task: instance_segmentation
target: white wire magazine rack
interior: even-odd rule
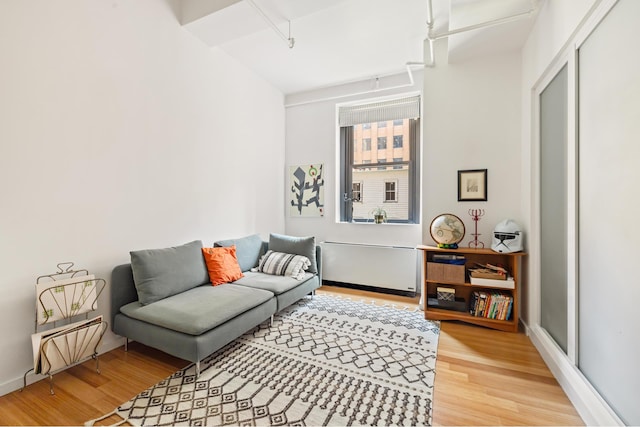
[[[57,264],[58,272],[38,277],[36,281],[36,309],[34,333],[31,338],[33,351],[34,366],[25,373],[23,379],[24,383],[23,390],[27,383],[27,375],[31,372],[49,376],[50,393],[54,395],[53,384],[53,374],[92,358],[96,361],[96,371],[100,373],[97,349],[108,326],[101,316],[89,319],[88,314],[97,309],[98,299],[106,284],[105,280],[89,274],[87,270],[73,270],[73,263],[66,262]],[[83,314],[84,320],[71,322]],[[63,322],[63,326],[57,326],[57,322]]]

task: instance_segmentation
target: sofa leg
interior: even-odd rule
[[[270,326],[273,326],[274,315],[271,315],[270,318]]]
[[[315,288],[314,290],[312,290],[311,294],[312,300],[314,296],[315,298],[316,292]]]
[[[129,339],[127,338],[125,338],[124,351],[127,352],[128,352],[128,347]]]
[[[196,379],[199,378],[200,374],[200,361],[198,360],[195,365],[196,369]]]

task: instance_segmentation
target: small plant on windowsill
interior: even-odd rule
[[[387,220],[387,211],[380,207],[376,207],[378,208],[374,208],[371,212],[371,215],[373,215],[374,221],[374,223],[378,224],[385,223]]]

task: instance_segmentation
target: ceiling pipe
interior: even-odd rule
[[[435,56],[434,47],[435,41],[456,34],[524,19],[529,17],[537,12],[537,0],[531,0],[531,7],[529,11],[468,26],[438,34],[433,34],[434,20],[432,4],[432,0],[427,0],[427,25],[428,29],[426,41],[429,43],[429,57],[427,62],[409,62],[405,63],[409,81],[408,83],[380,88],[380,82],[379,77],[375,77],[372,83],[372,89],[359,92],[314,99],[302,102],[285,104],[285,108],[314,103],[334,100],[378,92],[405,88],[414,86],[414,81],[411,66],[435,67]],[[285,36],[280,31],[276,29],[280,35]],[[253,0],[246,0],[248,1],[253,4]]]
[[[292,22],[288,21],[289,25],[289,35],[284,34],[275,24],[256,3],[252,0],[246,0],[259,14],[263,19],[277,34],[281,38],[287,43],[289,48],[292,49],[295,44],[295,39],[291,35],[291,23]]]
[[[434,24],[433,12],[432,5],[432,0],[427,0],[427,28],[428,26],[427,40],[429,44],[429,60],[425,63],[425,67],[434,67],[435,65],[434,40],[430,39],[428,35],[432,32]]]
[[[531,0],[531,6],[529,10],[525,12],[512,15],[505,17],[487,21],[480,23],[444,32],[438,34],[434,34],[433,29],[434,21],[432,7],[432,0],[427,0],[427,24],[428,28],[427,41],[429,42],[430,52],[430,59],[425,66],[435,67],[434,46],[434,42],[439,39],[446,38],[452,35],[498,25],[528,18],[537,12],[537,0]]]
[[[430,30],[428,37],[428,39],[433,41],[448,37],[452,35],[474,30],[502,24],[516,21],[530,17],[535,11],[535,9],[532,9],[526,12],[517,14],[502,18],[497,19],[452,30],[448,31],[438,34],[433,34]]]

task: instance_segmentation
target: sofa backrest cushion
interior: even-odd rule
[[[200,239],[180,246],[158,249],[139,250],[130,252],[133,275],[139,302],[146,305],[209,282],[208,272],[202,252],[202,243]]]
[[[315,237],[298,237],[271,233],[269,241],[269,250],[276,252],[301,255],[307,257],[311,263],[307,271],[314,274],[318,274],[318,270],[316,258],[316,248]]]
[[[256,267],[261,256],[264,252],[262,239],[258,233],[240,238],[223,240],[214,242],[214,246],[219,247],[229,247],[235,245],[236,247],[236,256],[242,272],[250,271],[252,267]]]

